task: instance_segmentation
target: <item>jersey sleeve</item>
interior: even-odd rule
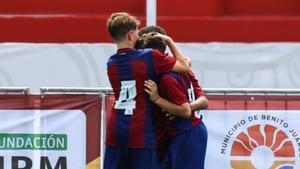
[[[171,71],[176,62],[176,59],[174,57],[167,55],[163,54],[157,50],[152,50],[152,55],[154,66],[155,71],[157,75],[167,72]]]
[[[171,102],[176,103],[174,104],[180,105],[188,102],[188,98],[187,98],[183,88],[179,83],[176,78],[173,77],[169,75],[163,75],[160,79],[159,89],[162,94],[161,95]]]
[[[197,96],[205,95],[205,94],[200,85],[199,84],[199,83],[194,74],[191,70],[187,73],[187,75],[193,86],[196,97]]]

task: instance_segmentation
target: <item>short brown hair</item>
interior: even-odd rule
[[[155,32],[165,35],[167,35],[166,31],[161,27],[159,26],[148,26],[146,27],[145,27],[139,30],[139,31],[138,35],[141,36],[144,34],[149,34],[147,33]]]
[[[132,30],[136,30],[138,27],[140,23],[140,21],[135,17],[125,12],[120,12],[118,13],[114,13],[108,18],[107,23],[107,28],[110,35],[114,40],[118,41],[122,41],[128,32]]]
[[[141,36],[139,38],[135,46],[136,49],[139,49],[150,48],[158,50],[163,54],[165,53],[166,49],[166,45],[164,41],[161,38],[155,37],[156,32],[152,32],[150,33],[144,34]]]

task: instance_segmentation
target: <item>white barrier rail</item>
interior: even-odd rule
[[[30,90],[30,88],[28,87],[0,87],[0,94],[28,94]]]
[[[103,88],[86,88],[82,87],[78,88],[68,87],[41,87],[40,89],[40,93],[44,94],[47,93],[60,93],[77,94],[93,94],[91,93],[99,94],[106,90]]]
[[[266,95],[270,94],[275,95],[300,95],[300,89],[282,89],[258,88],[203,88],[204,92],[208,95],[220,94],[224,94],[228,95],[233,94],[249,94],[262,95]],[[102,91],[100,92],[107,93],[113,93],[112,89],[110,88],[104,88],[100,90]]]
[[[228,94],[226,95],[235,94],[251,94],[266,95],[270,94],[287,95],[300,95],[300,89],[280,89],[260,88],[203,88],[206,94],[210,95],[219,94]],[[107,94],[113,94],[113,92],[112,88],[93,88],[75,87],[77,88],[71,87],[42,87],[40,88],[40,92],[41,94],[48,93],[62,93],[73,94],[71,93],[79,94],[86,93],[90,94],[93,93],[98,94],[102,93]],[[15,94],[13,93],[29,94],[30,92],[30,88],[28,87],[0,87],[0,94]]]

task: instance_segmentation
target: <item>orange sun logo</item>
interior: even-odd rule
[[[230,162],[233,169],[293,169],[295,164],[295,152],[293,144],[291,140],[285,132],[271,125],[255,125],[247,128],[247,132],[242,132],[238,134],[234,141],[232,145],[231,154],[231,158]]]

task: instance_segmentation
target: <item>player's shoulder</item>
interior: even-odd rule
[[[143,54],[148,53],[152,53],[153,49],[149,48],[144,48],[146,49],[139,49],[135,51],[138,53]]]
[[[159,58],[164,58],[165,56],[165,55],[158,51],[158,50],[150,48],[147,48],[143,49],[135,50],[137,51],[137,55],[147,57],[149,60],[149,57],[151,57],[156,60]]]
[[[144,49],[140,49],[137,51],[141,51],[143,53],[151,54],[153,56],[165,56],[165,54],[161,53],[159,50],[150,48],[146,48]]]
[[[139,49],[135,51],[135,55],[139,57],[141,59],[143,57],[148,57],[153,55],[152,49],[144,48],[146,49]]]
[[[161,75],[160,79],[164,81],[176,81],[176,78],[177,80],[180,76],[180,73],[175,72],[171,71],[170,72],[164,73]]]
[[[181,76],[181,73],[170,71],[171,72],[167,72],[162,75],[163,76],[171,77],[175,77],[176,78]]]
[[[116,61],[117,57],[117,53],[116,53],[112,55],[108,58],[107,62],[107,66],[108,66],[112,64]]]

